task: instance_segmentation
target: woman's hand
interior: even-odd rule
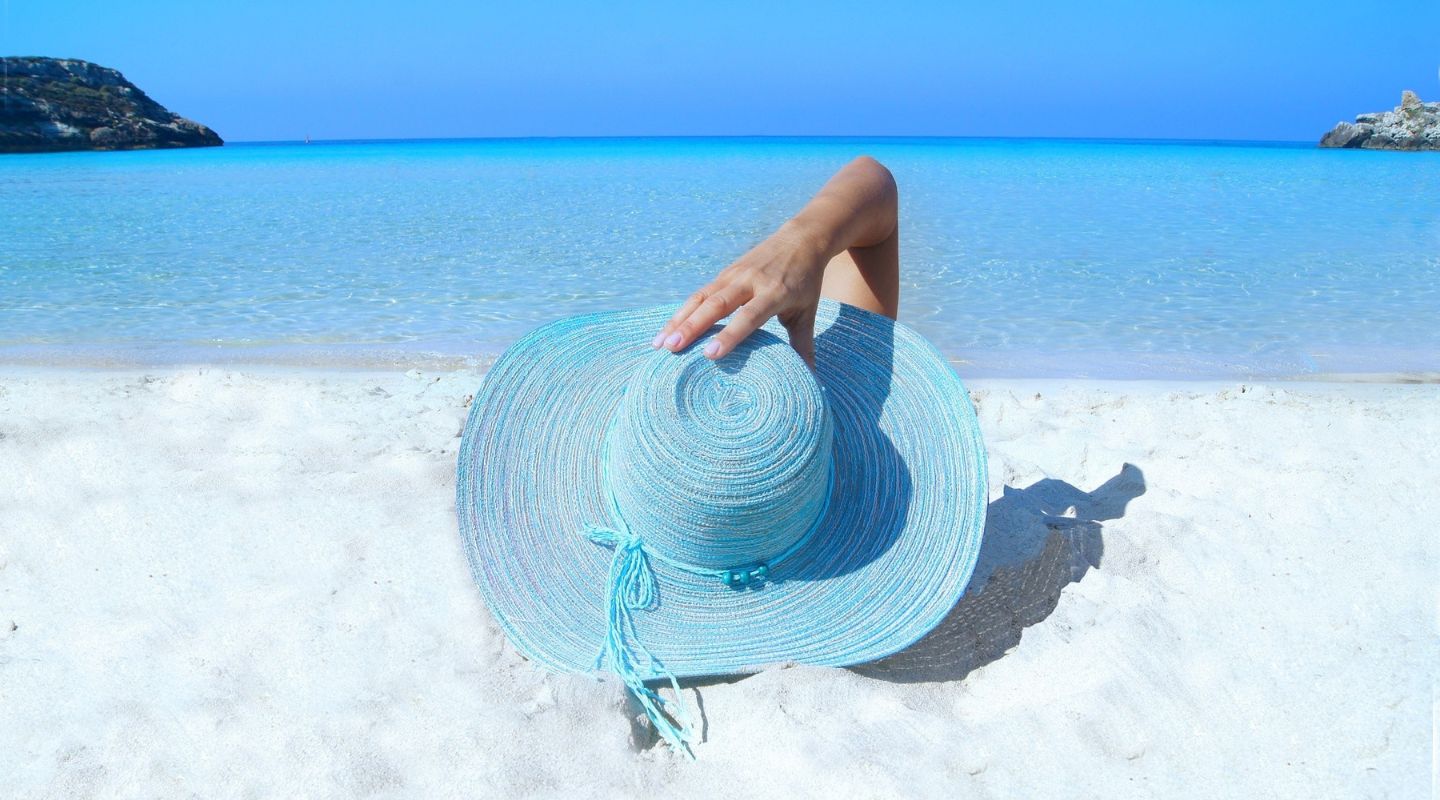
[[[898,302],[898,191],[890,171],[870,157],[859,157],[840,170],[795,217],[689,297],[652,341],[652,346],[680,352],[721,319],[733,313],[730,322],[706,344],[704,355],[715,360],[724,356],[772,317],[778,317],[789,333],[791,346],[814,368],[814,324],[823,282],[826,295],[895,318]],[[842,266],[825,275],[832,258],[848,251],[850,259],[835,259]]]
[[[820,238],[806,232],[802,225],[793,220],[722,271],[711,282],[690,296],[651,343],[677,353],[725,316],[735,313],[727,326],[707,343],[703,354],[712,359],[721,358],[772,317],[778,317],[789,333],[791,345],[813,368],[814,364],[814,325],[824,269],[830,258]]]

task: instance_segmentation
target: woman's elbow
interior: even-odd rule
[[[855,158],[848,167],[864,178],[865,182],[877,192],[893,203],[898,197],[898,187],[891,171],[875,158],[868,155],[862,155]]]

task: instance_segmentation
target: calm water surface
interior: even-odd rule
[[[660,139],[393,142],[239,146],[183,151],[0,156],[0,360],[298,360],[353,363],[430,354],[469,357],[492,355],[538,324],[564,315],[678,301],[781,223],[849,157],[869,152],[891,167],[902,189],[903,317],[955,359],[962,375],[1191,376],[1440,370],[1440,157],[1430,154],[1342,152],[1296,147],[1012,140]]]

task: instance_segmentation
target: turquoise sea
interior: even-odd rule
[[[1440,157],[1430,154],[1356,152],[1258,144],[947,139],[741,139],[496,140],[243,144],[200,150],[0,156],[0,362],[89,364],[247,361],[359,365],[487,358],[539,323],[564,315],[677,301],[781,223],[848,158],[868,152],[892,168],[902,192],[903,317],[954,359],[962,375],[1192,377],[1440,370]]]

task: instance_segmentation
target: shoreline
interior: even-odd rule
[[[133,365],[92,365],[84,366],[0,363],[0,389],[9,381],[47,381],[71,378],[88,381],[139,380],[147,383],[182,378],[242,377],[260,380],[277,379],[295,382],[418,379],[429,381],[483,381],[493,359],[484,364],[410,363],[391,366],[361,365],[323,365],[272,363],[200,363],[139,366]],[[1118,393],[1171,391],[1195,394],[1273,387],[1307,392],[1384,390],[1388,388],[1429,390],[1440,385],[1440,373],[1378,373],[1322,374],[1273,377],[1054,377],[970,376],[960,373],[963,384],[972,391],[990,391],[1006,389],[1088,389]]]
[[[109,372],[215,369],[256,372],[404,373],[412,370],[484,373],[501,354],[494,351],[465,355],[360,346],[332,348],[239,348],[226,352],[209,349],[181,358],[172,350],[161,350],[146,357],[142,351],[99,348],[20,348],[0,346],[0,372],[88,371]],[[1337,383],[1440,384],[1440,368],[1429,367],[1424,353],[1398,359],[1401,368],[1360,367],[1360,359],[1352,357],[1339,369],[1323,369],[1312,361],[1310,369],[1223,369],[1223,359],[1144,355],[1120,356],[1109,354],[1050,354],[1019,359],[1026,367],[1004,366],[1017,360],[1007,353],[978,357],[947,357],[950,366],[964,381],[1070,381],[1216,383]],[[1095,365],[1089,369],[1077,369],[1076,363]]]

